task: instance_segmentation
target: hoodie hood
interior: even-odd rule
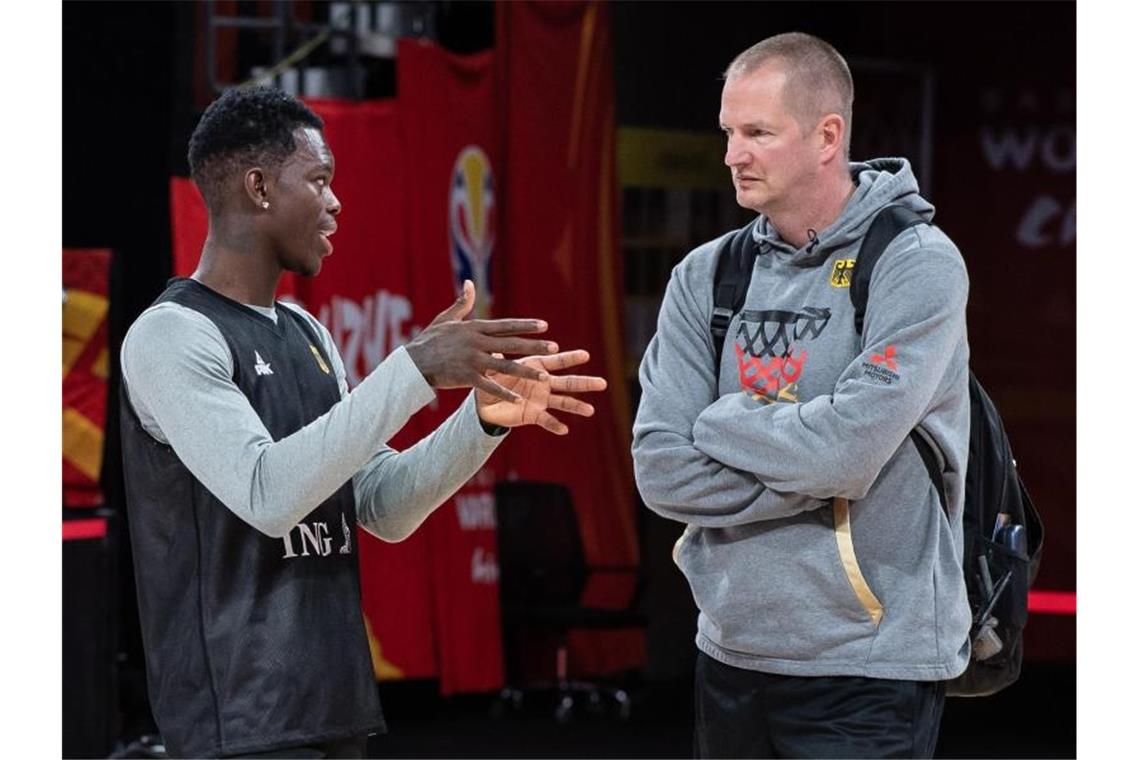
[[[827,259],[831,253],[861,238],[878,211],[890,204],[902,205],[918,213],[925,221],[930,222],[934,215],[934,206],[920,195],[918,185],[909,162],[904,158],[880,158],[862,162],[852,162],[848,165],[856,188],[837,220],[825,229],[819,232],[805,248],[798,250],[782,239],[776,229],[765,215],[761,214],[753,230],[753,237],[759,245],[762,253],[775,250],[792,255],[792,262],[801,266],[815,266]]]

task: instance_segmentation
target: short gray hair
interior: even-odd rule
[[[724,72],[724,80],[747,75],[769,62],[774,62],[781,66],[787,77],[783,93],[784,101],[805,132],[827,113],[837,113],[843,118],[846,128],[844,139],[844,154],[849,157],[854,93],[853,80],[847,63],[833,46],[819,38],[801,32],[791,32],[770,37],[754,45],[738,55]]]

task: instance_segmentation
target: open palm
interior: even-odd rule
[[[602,391],[608,386],[602,377],[578,375],[557,375],[552,373],[582,364],[590,359],[589,353],[583,350],[574,350],[546,356],[531,356],[516,361],[547,372],[546,380],[532,380],[493,371],[487,372],[487,377],[517,394],[521,400],[514,403],[499,398],[481,390],[476,390],[476,403],[479,416],[485,423],[509,428],[525,425],[537,425],[557,435],[566,435],[569,431],[568,427],[548,410],[556,410],[587,417],[594,414],[593,406],[568,394]]]

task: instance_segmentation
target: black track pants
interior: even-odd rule
[[[727,666],[699,651],[696,672],[694,755],[699,758],[874,758],[932,757],[937,741],[945,695],[945,682],[900,681],[854,677],[800,677],[776,675]]]
[[[296,759],[353,758],[365,758],[367,753],[367,735],[360,735],[332,741],[262,752],[246,753],[234,757],[251,758],[287,758]]]

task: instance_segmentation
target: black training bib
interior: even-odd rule
[[[384,729],[361,608],[355,525],[355,500],[349,481],[280,539],[264,535],[237,517],[196,480],[170,447],[158,442],[144,430],[123,389],[121,427],[129,522],[152,711],[171,756],[210,757],[334,739]],[[323,415],[341,398],[331,364],[311,326],[289,308],[278,305],[276,323],[190,279],[174,279],[156,303],[170,301],[204,314],[220,329],[234,361],[234,381],[277,441]]]

